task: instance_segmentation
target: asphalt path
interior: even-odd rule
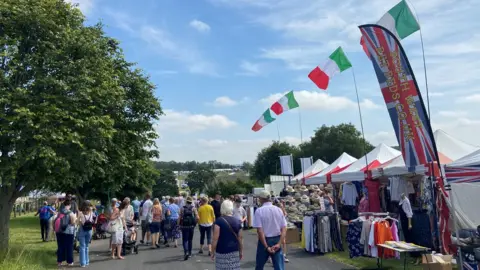
[[[199,242],[199,232],[197,228],[194,237],[192,256],[189,260],[183,261],[183,249],[179,238],[179,248],[169,247],[162,247],[158,249],[152,249],[148,246],[142,245],[139,246],[139,254],[132,254],[126,255],[124,260],[115,260],[111,259],[108,249],[109,240],[95,240],[90,247],[90,264],[87,269],[96,270],[105,270],[109,269],[116,270],[149,270],[168,269],[175,270],[179,269],[186,270],[214,270],[215,267],[213,262],[207,254],[198,254]],[[286,269],[293,270],[305,270],[316,269],[329,270],[352,269],[352,268],[323,256],[308,254],[300,248],[295,246],[289,246],[288,258],[290,262],[286,264]],[[255,232],[246,230],[244,233],[244,257],[241,263],[241,269],[255,269],[255,257],[257,245],[257,240]],[[272,265],[267,263],[264,269],[273,269]],[[76,264],[78,267],[78,260],[76,257]]]

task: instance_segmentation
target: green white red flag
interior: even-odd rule
[[[408,5],[405,0],[402,0],[396,5],[387,12],[376,24],[382,26],[387,29],[391,32],[400,40],[405,38],[414,33],[420,29],[419,23],[413,15]],[[370,57],[364,38],[362,37],[360,41],[362,47],[366,54]]]
[[[262,115],[255,123],[252,127],[252,130],[256,132],[263,128],[263,127],[276,120],[276,119],[272,117],[270,110],[271,109],[267,109]]]
[[[331,78],[338,73],[340,73],[352,66],[341,47],[338,47],[329,57],[324,64],[317,67],[310,72],[308,76],[320,89],[325,90],[328,88],[328,85]]]
[[[279,100],[273,104],[270,108],[276,115],[279,115],[286,111],[299,107],[299,105],[295,98],[294,93],[295,92],[291,91],[285,95]]]

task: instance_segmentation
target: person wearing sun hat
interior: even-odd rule
[[[199,216],[197,210],[194,206],[192,197],[188,196],[186,199],[186,203],[180,211],[179,222],[181,227],[183,247],[184,249],[184,260],[188,260],[192,254],[192,249],[193,241],[194,229],[199,220]]]
[[[295,191],[292,186],[288,185],[286,188],[286,190],[290,195],[294,193]]]

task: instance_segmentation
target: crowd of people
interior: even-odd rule
[[[242,205],[242,197],[232,196],[223,200],[218,193],[213,199],[203,196],[195,199],[184,194],[178,197],[172,197],[168,196],[152,199],[150,194],[146,194],[142,202],[136,198],[132,201],[127,197],[120,202],[114,198],[105,212],[106,221],[105,230],[111,235],[109,249],[112,259],[124,259],[122,252],[122,245],[127,241],[135,243],[140,238],[139,244],[149,246],[154,249],[173,246],[178,248],[178,239],[182,240],[184,260],[188,260],[192,255],[194,233],[197,226],[200,234],[199,254],[207,253],[215,263],[216,269],[240,269],[240,262],[243,257],[243,241],[242,228],[247,218],[247,214]],[[53,228],[58,247],[57,254],[57,262],[60,267],[65,261],[67,265],[73,265],[74,241],[79,240],[79,259],[80,267],[86,267],[90,264],[89,255],[89,247],[98,217],[95,207],[88,201],[84,201],[79,209],[71,194],[67,194],[58,211],[46,203],[39,210],[42,239],[48,241],[49,230]],[[283,205],[272,203],[272,196],[266,192],[257,196],[261,207],[256,210],[253,227],[257,229],[258,240],[256,258],[256,269],[262,269],[269,259],[276,270],[284,270],[284,263],[289,261],[284,254],[286,250],[285,240],[286,228],[285,211]],[[137,236],[137,229],[141,229],[141,234]]]

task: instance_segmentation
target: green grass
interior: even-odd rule
[[[377,262],[376,258],[359,257],[354,259],[350,259],[348,250],[343,252],[338,252],[328,253],[326,256],[334,260],[345,264],[350,265],[359,269],[373,269],[377,268]],[[401,260],[393,259],[384,259],[382,265],[382,269],[403,270],[404,255],[402,254]],[[407,258],[407,269],[412,270],[418,270],[423,269],[421,265],[420,266],[416,266],[411,263],[412,259]]]
[[[56,257],[55,253],[56,249],[56,242],[54,241],[45,243],[41,241],[39,219],[32,214],[28,214],[13,218],[12,216],[10,223],[10,241],[9,250],[4,260],[0,262],[0,270],[30,270],[34,269],[37,270],[56,269]]]

